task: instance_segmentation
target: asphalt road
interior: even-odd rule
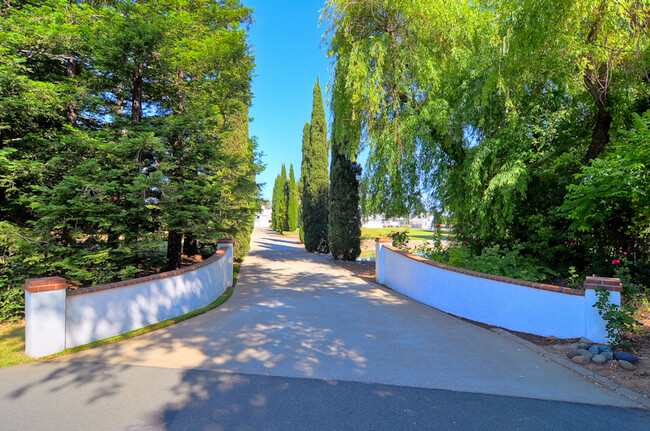
[[[258,230],[253,237],[252,249],[243,266],[233,297],[222,306],[197,318],[133,339],[49,361],[0,370],[0,430],[161,430],[388,429],[529,430],[588,429],[650,430],[650,414],[627,399],[593,383],[503,337],[440,312],[365,281],[315,255],[310,255],[290,240]]]

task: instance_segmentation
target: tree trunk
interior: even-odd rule
[[[613,118],[609,112],[599,107],[596,117],[596,124],[595,124],[592,136],[592,140],[585,157],[585,163],[589,164],[594,158],[597,158],[607,145],[610,139],[609,132]]]
[[[182,244],[183,234],[177,231],[171,230],[168,233],[167,249],[166,266],[165,270],[168,271],[176,269],[180,267],[181,260]]]
[[[184,255],[191,256],[199,254],[198,242],[196,238],[192,234],[186,233],[184,238],[183,249]]]
[[[134,73],[132,85],[132,106],[131,117],[132,121],[137,122],[141,122],[142,118],[142,109],[143,87],[143,78],[142,74],[143,68],[141,64],[137,62],[136,66],[136,70]]]
[[[76,126],[78,117],[77,110],[77,99],[73,98],[69,100],[66,106],[66,115],[68,122],[71,126]],[[68,58],[66,66],[66,74],[69,79],[73,79],[76,75],[77,65],[77,60],[73,58]]]

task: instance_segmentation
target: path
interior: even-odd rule
[[[63,357],[55,361],[0,370],[0,429],[57,429],[259,429],[305,429],[401,429],[444,428],[557,429],[569,425],[616,425],[618,430],[650,428],[648,412],[620,407],[636,407],[633,403],[492,332],[467,323],[361,279],[317,255],[307,254],[295,241],[268,232],[256,231],[232,298],[221,307],[188,321],[133,339]]]

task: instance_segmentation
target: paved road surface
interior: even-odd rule
[[[457,319],[365,281],[317,256],[306,253],[295,241],[269,232],[256,231],[233,297],[221,307],[196,318],[147,335],[46,362],[0,370],[0,429],[116,429],[139,430],[186,429],[541,429],[572,429],[583,426],[635,430],[650,429],[650,415],[625,398],[595,384],[499,335]]]

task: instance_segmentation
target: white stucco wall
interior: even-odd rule
[[[65,347],[69,348],[118,335],[188,313],[211,303],[221,295],[232,281],[232,249],[232,245],[219,247],[225,249],[225,254],[210,264],[194,270],[176,275],[131,285],[67,297],[65,308]]]
[[[587,290],[587,295],[577,295],[540,289],[469,275],[440,268],[424,263],[378,244],[376,261],[378,282],[416,300],[448,313],[472,320],[513,330],[545,336],[553,335],[562,338],[586,337],[595,342],[607,342],[607,335],[604,322],[592,305],[595,301],[595,291]],[[620,305],[620,293],[610,292],[612,301]]]

